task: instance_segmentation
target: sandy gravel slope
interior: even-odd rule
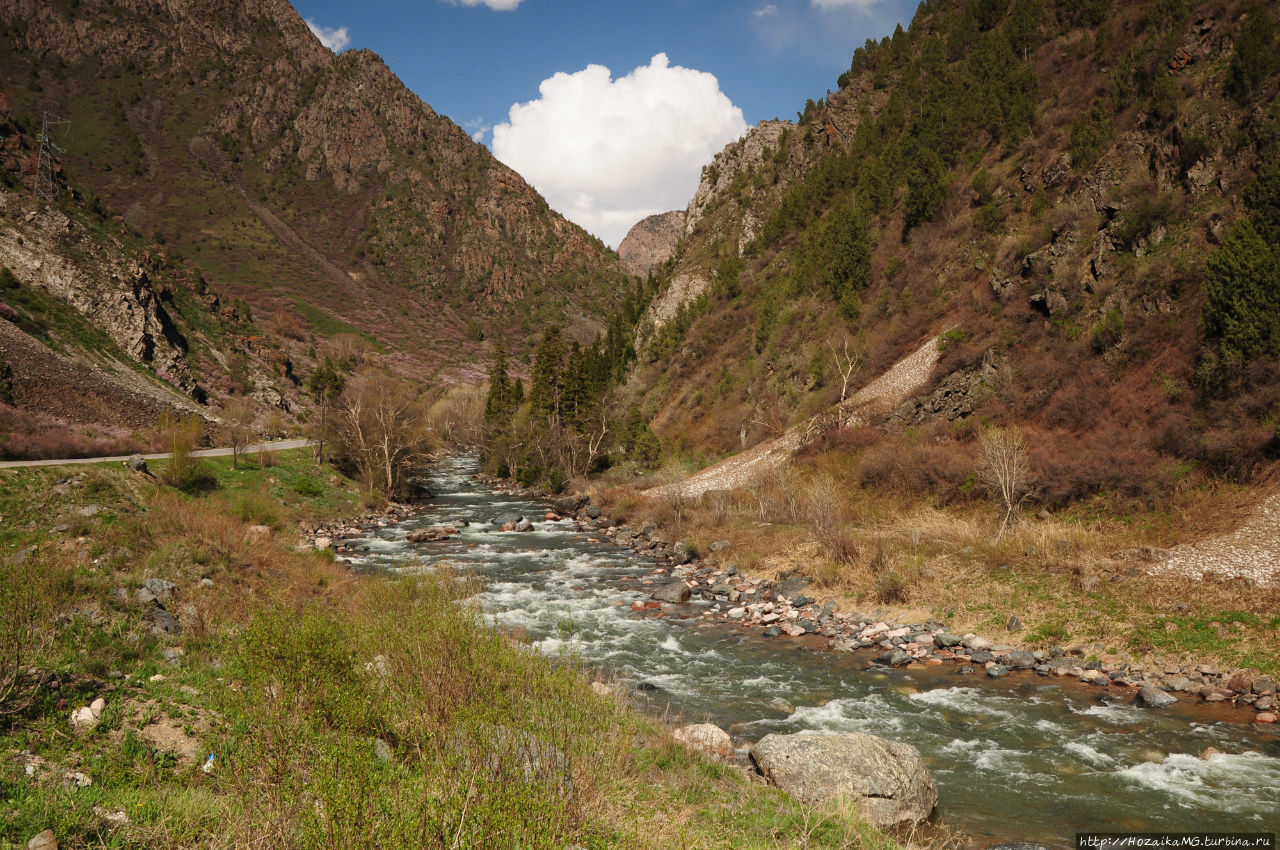
[[[929,340],[832,410],[792,427],[779,437],[765,441],[702,470],[681,481],[648,489],[644,494],[655,498],[678,494],[687,498],[695,498],[710,490],[743,488],[749,486],[752,480],[783,463],[804,444],[808,435],[835,417],[839,424],[847,426],[861,424],[876,414],[889,412],[922,388],[931,376],[939,356],[937,337]]]

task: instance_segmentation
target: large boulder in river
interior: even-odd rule
[[[440,525],[411,531],[406,536],[407,541],[415,543],[438,541],[459,533],[458,527],[450,525]]]
[[[682,580],[675,580],[656,588],[652,595],[652,599],[673,604],[683,604],[689,601],[691,594],[691,588]]]
[[[922,822],[929,817],[938,800],[936,786],[915,747],[861,733],[831,735],[811,734],[767,735],[750,749],[750,755],[758,770],[769,782],[808,804],[818,806],[842,797],[852,801],[862,819],[878,828]]]

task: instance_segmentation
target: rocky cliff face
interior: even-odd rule
[[[464,361],[479,350],[473,330],[477,323],[491,333],[534,332],[548,311],[597,316],[607,312],[624,271],[605,246],[558,215],[518,176],[408,90],[374,53],[359,49],[334,56],[315,39],[297,13],[284,0],[202,0],[181,4],[87,0],[71,5],[19,0],[0,8],[0,73],[16,119],[31,129],[45,109],[71,119],[74,131],[62,139],[67,177],[99,197],[138,232],[159,235],[198,265],[209,282],[243,296],[261,310],[287,309],[296,298],[387,340],[413,360]]]
[[[629,274],[644,278],[656,267],[671,257],[685,229],[685,211],[678,210],[649,216],[634,225],[619,245],[618,254]]]

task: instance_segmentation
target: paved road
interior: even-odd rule
[[[0,468],[30,467],[37,466],[54,466],[116,462],[123,462],[133,455],[69,459],[32,460],[28,461],[0,461]],[[306,447],[312,443],[302,438],[257,444],[241,448],[240,453],[254,453],[260,450],[286,450]],[[230,456],[234,453],[232,448],[217,448],[192,451],[192,457],[213,457]],[[141,455],[146,460],[167,459],[171,453],[155,453]]]

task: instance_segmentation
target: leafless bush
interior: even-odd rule
[[[227,436],[230,441],[233,453],[233,469],[237,468],[241,451],[258,436],[253,424],[258,410],[251,400],[244,396],[237,396],[227,400],[222,412]]]
[[[804,503],[809,521],[819,541],[843,524],[844,505],[839,493],[839,485],[834,477],[826,473],[821,473],[811,478],[804,492]]]
[[[769,474],[770,482],[776,494],[776,502],[781,512],[781,518],[791,522],[798,522],[803,516],[803,494],[799,472],[791,460],[787,459],[773,467]]]
[[[481,387],[455,386],[449,388],[442,397],[431,406],[428,416],[431,426],[443,441],[460,448],[471,449],[481,446],[484,441],[484,418],[485,396]]]
[[[37,696],[37,691],[23,669],[51,642],[52,634],[48,627],[53,615],[58,594],[55,584],[64,573],[59,565],[41,562],[41,555],[11,557],[0,565],[0,648],[0,717],[24,711]]]
[[[1033,493],[1034,476],[1030,466],[1026,441],[1022,432],[1016,428],[991,427],[984,430],[979,436],[982,458],[977,470],[978,478],[1005,512],[997,538],[1003,535],[1008,526],[1017,519],[1017,511]]]
[[[768,470],[757,470],[747,479],[745,488],[756,504],[758,517],[761,522],[768,521],[774,513],[776,502],[776,492],[772,478]]]

